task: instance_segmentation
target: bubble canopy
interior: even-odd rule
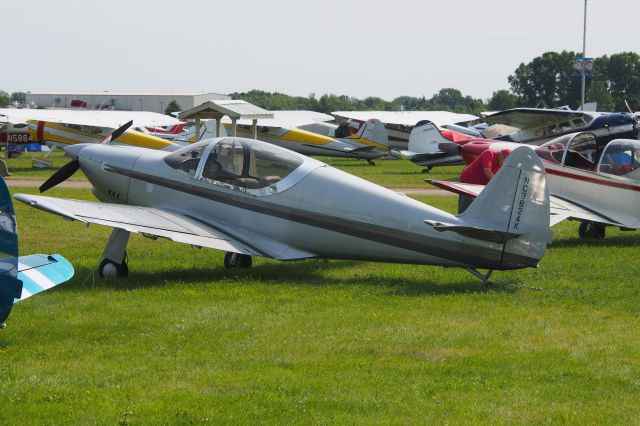
[[[211,184],[257,195],[267,195],[282,191],[303,179],[310,171],[324,164],[294,152],[271,144],[251,139],[239,138],[220,138],[202,141],[180,149],[166,156],[165,161],[169,166],[194,178]]]

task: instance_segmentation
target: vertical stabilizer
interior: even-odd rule
[[[388,132],[384,125],[380,120],[376,119],[369,119],[361,125],[360,129],[357,133],[358,138],[367,140],[384,147],[389,147]]]
[[[435,153],[442,152],[438,146],[441,143],[451,144],[452,142],[443,136],[437,127],[430,121],[425,120],[417,123],[412,130],[409,138],[408,149],[410,152],[418,154]]]
[[[535,266],[544,254],[547,245],[551,240],[549,216],[550,209],[548,189],[543,165],[533,150],[528,147],[519,147],[512,152],[498,172],[486,187],[464,212],[457,217],[467,224],[487,229],[494,229],[509,237],[505,239],[501,264],[502,269],[514,269],[529,266]]]

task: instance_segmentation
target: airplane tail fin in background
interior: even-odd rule
[[[18,273],[18,240],[15,216],[12,202],[10,194],[4,180],[0,179],[0,325],[7,318],[12,308],[15,299],[20,297],[22,289],[22,284],[17,277]]]
[[[512,152],[498,172],[485,188],[464,212],[457,216],[458,222],[449,224],[430,221],[425,222],[440,231],[452,231],[470,237],[504,244],[499,269],[517,269],[527,267],[535,267],[544,254],[547,246],[551,241],[549,197],[544,168],[539,158],[530,147],[519,147]]]
[[[419,154],[436,153],[441,152],[440,144],[445,144],[456,145],[448,139],[444,137],[436,126],[431,121],[424,120],[417,123],[410,134],[408,146],[408,151]]]
[[[355,136],[361,139],[365,139],[374,143],[385,147],[389,146],[388,136],[388,132],[384,125],[380,120],[376,119],[369,119],[363,123],[358,131]]]

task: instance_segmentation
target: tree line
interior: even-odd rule
[[[487,101],[467,96],[454,88],[444,88],[430,98],[425,97],[401,96],[389,101],[376,97],[360,99],[344,95],[327,94],[317,98],[313,93],[306,97],[293,96],[256,90],[232,93],[233,99],[243,99],[269,110],[310,110],[327,113],[340,110],[445,110],[457,112],[478,114],[483,111],[492,110],[497,111],[517,107],[530,107],[549,108],[565,106],[575,109],[579,108],[581,103],[581,80],[573,69],[574,59],[581,55],[571,51],[547,52],[535,58],[528,63],[521,63],[508,78],[510,89],[496,90]],[[586,102],[598,102],[598,111],[627,111],[625,100],[634,111],[640,110],[640,56],[634,52],[624,52],[595,58],[593,76],[586,79]]]
[[[527,63],[521,63],[507,79],[510,89],[497,90],[486,100],[464,95],[456,88],[444,88],[429,98],[409,96],[401,96],[389,101],[376,97],[357,98],[344,95],[326,94],[318,97],[313,92],[306,97],[258,90],[230,93],[232,99],[243,99],[268,110],[309,110],[327,113],[342,110],[442,110],[476,114],[488,110],[502,110],[517,107],[540,107],[547,108],[567,106],[576,110],[581,104],[581,78],[576,76],[573,67],[574,60],[579,54],[571,51],[557,52],[546,52]],[[633,110],[640,110],[640,55],[634,52],[624,52],[595,58],[593,76],[586,79],[586,102],[598,102],[599,111],[626,111],[625,100]],[[8,93],[0,90],[0,107],[5,107],[13,102],[24,103],[25,92]]]

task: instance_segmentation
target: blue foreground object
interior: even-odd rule
[[[67,281],[73,276],[74,272],[73,266],[59,254],[49,255],[40,254],[18,257],[18,240],[15,214],[10,194],[5,182],[0,177],[0,328],[4,328],[4,322],[10,313],[13,306],[16,302],[20,301]]]

